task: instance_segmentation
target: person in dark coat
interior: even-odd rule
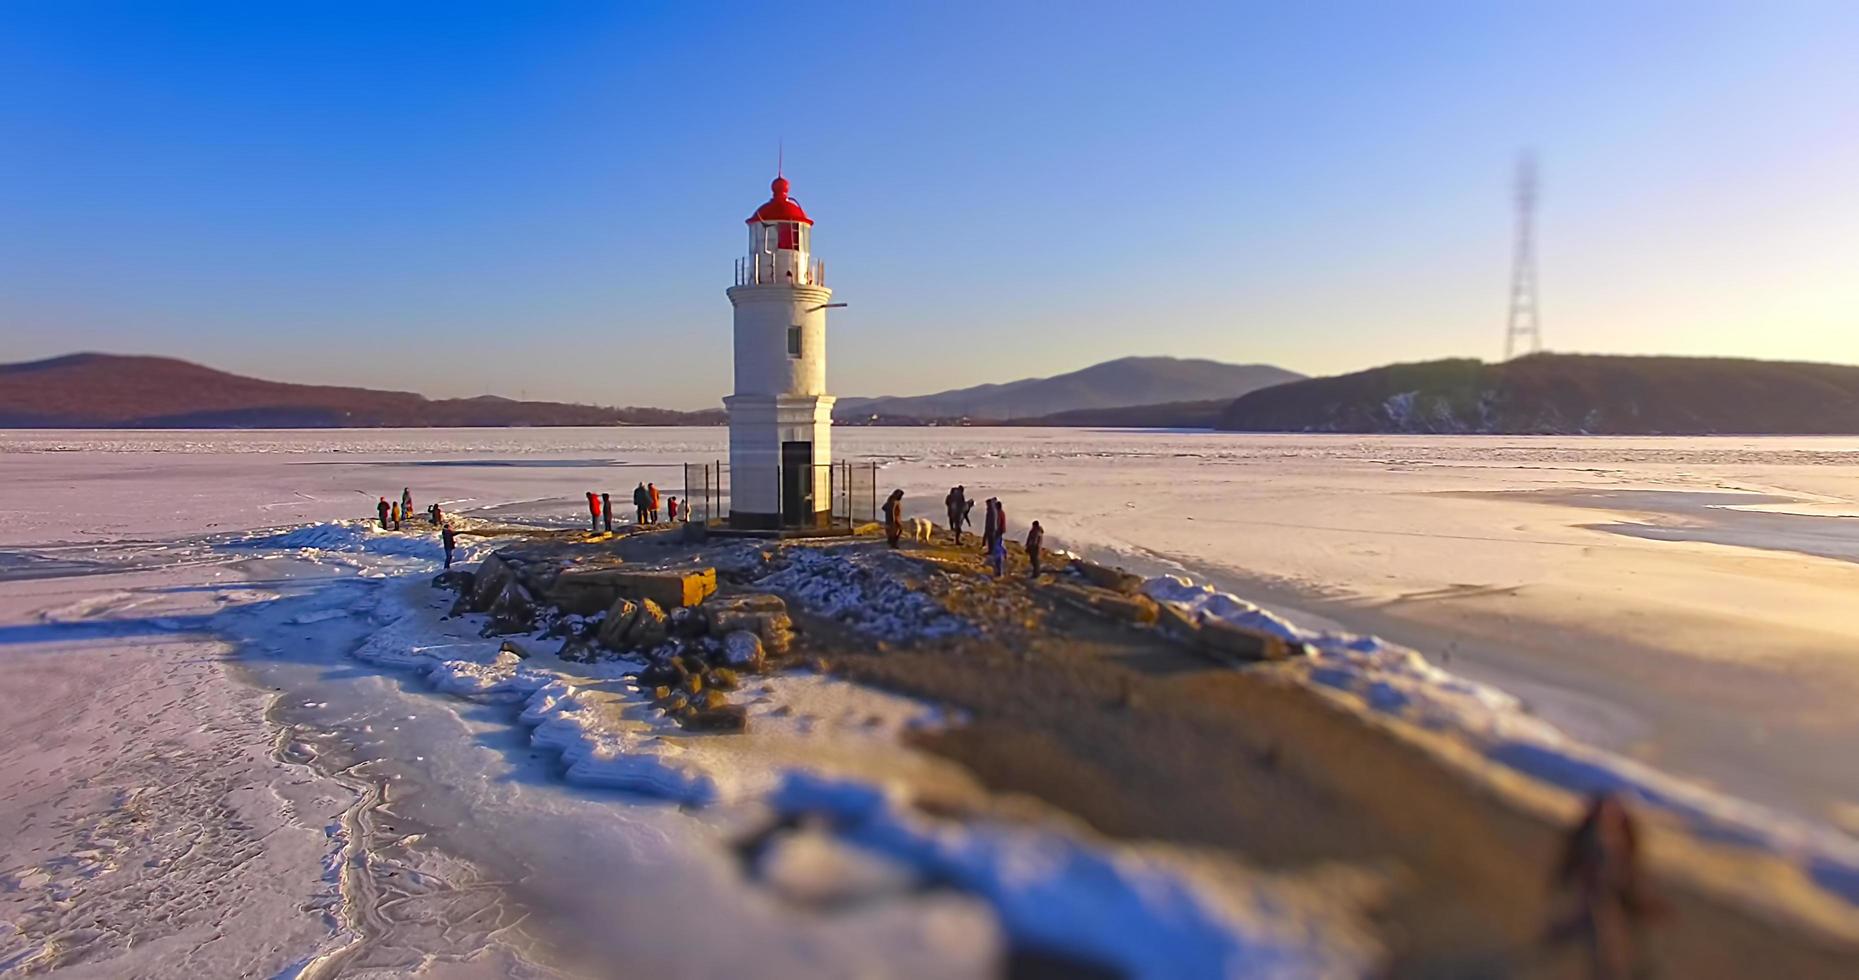
[[[1594,795],[1581,821],[1570,831],[1555,873],[1556,883],[1575,892],[1573,913],[1550,928],[1547,939],[1550,944],[1579,940],[1587,945],[1592,977],[1616,980],[1646,975],[1648,966],[1638,945],[1639,933],[1646,922],[1664,913],[1666,907],[1649,890],[1639,851],[1639,832],[1636,820],[1617,795],[1605,792]]]
[[[642,482],[637,485],[633,495],[633,500],[636,511],[636,523],[642,525],[646,523],[649,504],[649,499],[645,484]]]
[[[902,533],[901,510],[904,493],[901,489],[895,489],[883,506],[887,544],[893,549],[897,549]]]
[[[959,485],[950,489],[945,498],[945,506],[949,524],[954,536],[954,543],[959,546],[961,542],[962,525],[965,521],[967,514],[965,496],[965,488]]]
[[[438,526],[443,522],[443,516],[441,506],[436,502],[428,506],[427,512],[432,526]]]
[[[449,569],[453,563],[454,553],[456,542],[456,537],[454,529],[449,523],[442,528],[441,537],[444,553],[445,568]]]
[[[389,528],[389,521],[391,506],[386,497],[382,496],[379,501],[377,508],[381,528],[384,530]]]
[[[1031,524],[1029,531],[1025,540],[1025,549],[1031,564],[1031,576],[1037,578],[1041,572],[1041,552],[1043,541],[1043,529],[1039,521],[1035,520]]]
[[[590,513],[590,531],[599,531],[601,510],[599,496],[594,491],[588,491],[585,495],[587,499]]]
[[[606,492],[600,493],[601,509],[603,517],[604,529],[607,533],[612,531],[612,515],[610,503],[610,495]]]
[[[409,488],[403,487],[403,492],[401,498],[401,511],[405,520],[410,523],[412,520],[412,513],[413,499]]]

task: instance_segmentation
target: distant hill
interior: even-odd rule
[[[430,399],[414,393],[343,387],[290,384],[243,377],[172,358],[84,353],[38,361],[0,365],[0,428],[250,428],[544,426],[633,424],[650,425],[721,424],[722,410],[690,413],[648,408],[616,408],[506,399],[494,396],[458,399]]]
[[[1300,381],[1247,394],[1234,401],[1219,418],[1219,427],[1226,430],[1372,433],[1635,434],[1859,434],[1859,366],[1740,359],[1539,354],[1492,365],[1469,359],[1392,365],[1346,375]]]
[[[1218,399],[1099,409],[1084,409],[1016,420],[1007,424],[1023,426],[1129,428],[1215,428],[1232,399]]]
[[[841,397],[835,407],[835,419],[852,422],[868,420],[874,415],[899,421],[958,420],[1013,421],[1089,409],[1106,409],[1184,401],[1230,399],[1267,386],[1300,379],[1304,376],[1269,365],[1237,365],[1205,360],[1164,357],[1126,357],[1057,376],[983,385],[921,396],[863,398]]]

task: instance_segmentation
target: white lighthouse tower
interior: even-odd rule
[[[825,314],[832,292],[823,285],[823,265],[810,257],[811,221],[798,202],[788,196],[789,182],[778,174],[771,186],[773,196],[747,219],[750,244],[747,257],[738,260],[734,285],[727,293],[734,308],[734,394],[724,399],[730,431],[730,526],[738,528],[767,529],[824,525],[831,521],[831,413],[835,398],[825,392]]]

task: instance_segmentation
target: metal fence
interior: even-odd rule
[[[830,507],[831,526],[849,527],[876,521],[880,504],[877,474],[880,464],[876,461],[842,462],[812,465],[815,476],[812,486],[819,488],[823,482]],[[701,523],[728,522],[731,504],[729,464],[720,461],[684,464],[684,502],[689,521]],[[777,465],[774,486],[785,486],[783,467]],[[790,526],[809,526],[802,522]]]

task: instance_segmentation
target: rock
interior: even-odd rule
[[[704,617],[691,607],[675,607],[669,610],[667,628],[673,635],[685,637],[701,636],[707,627],[707,623]]]
[[[495,599],[506,583],[513,579],[513,573],[509,565],[498,554],[493,554],[482,561],[474,574],[470,608],[480,612],[488,610]]]
[[[727,667],[716,667],[705,673],[706,684],[711,688],[726,691],[736,690],[740,688],[740,678],[736,671]]]
[[[747,709],[742,705],[727,704],[718,708],[693,711],[680,719],[680,723],[688,730],[701,732],[734,733],[744,732],[747,728]]]
[[[748,672],[760,672],[765,666],[766,655],[761,637],[755,633],[745,630],[738,630],[727,635],[724,639],[723,660],[729,667]]]
[[[1156,622],[1160,614],[1158,604],[1147,596],[1140,594],[1127,594],[1101,587],[1080,585],[1067,582],[1055,581],[1043,586],[1050,593],[1076,607],[1135,624],[1151,624]]]
[[[768,652],[784,653],[790,645],[793,623],[786,610],[786,604],[779,596],[763,593],[753,593],[732,596],[707,603],[701,608],[713,634],[726,634],[738,631],[752,632],[759,636]]]
[[[508,640],[504,640],[500,646],[500,653],[512,653],[520,659],[529,659],[531,655],[524,647],[514,641]]]
[[[1136,595],[1141,592],[1143,581],[1141,577],[1120,569],[1114,568],[1090,561],[1080,559],[1073,562],[1070,566],[1094,586],[1127,595]]]
[[[472,572],[460,569],[452,569],[441,572],[432,579],[432,587],[452,590],[462,594],[467,594],[473,591],[475,576]]]
[[[505,576],[504,583],[490,603],[487,610],[492,619],[485,629],[485,635],[529,632],[534,626],[536,611],[533,598],[525,587],[512,576]]]
[[[626,634],[626,642],[634,648],[654,648],[665,642],[668,637],[668,619],[666,613],[654,600],[648,598],[640,601],[638,611],[633,623]]]
[[[652,699],[656,702],[663,702],[671,696],[671,691],[669,687],[661,685],[653,688]]]
[[[660,709],[669,714],[675,714],[688,706],[690,700],[688,696],[681,692],[676,692],[657,703]]]
[[[1293,644],[1274,634],[1214,618],[1209,618],[1202,622],[1197,637],[1197,646],[1218,658],[1246,662],[1288,659],[1294,651],[1300,654],[1304,652],[1303,644]]]
[[[692,705],[700,710],[715,710],[728,704],[727,697],[721,692],[713,689],[705,691],[699,698],[692,700]]]
[[[585,638],[571,637],[566,640],[556,654],[562,661],[578,663],[590,663],[596,659],[597,652],[595,647]]]
[[[639,605],[626,597],[618,597],[609,607],[597,633],[597,637],[601,645],[609,649],[618,651],[626,649],[626,637],[639,613]]]
[[[694,695],[701,693],[704,689],[703,675],[700,673],[688,673],[683,680],[683,688],[688,693]]]

